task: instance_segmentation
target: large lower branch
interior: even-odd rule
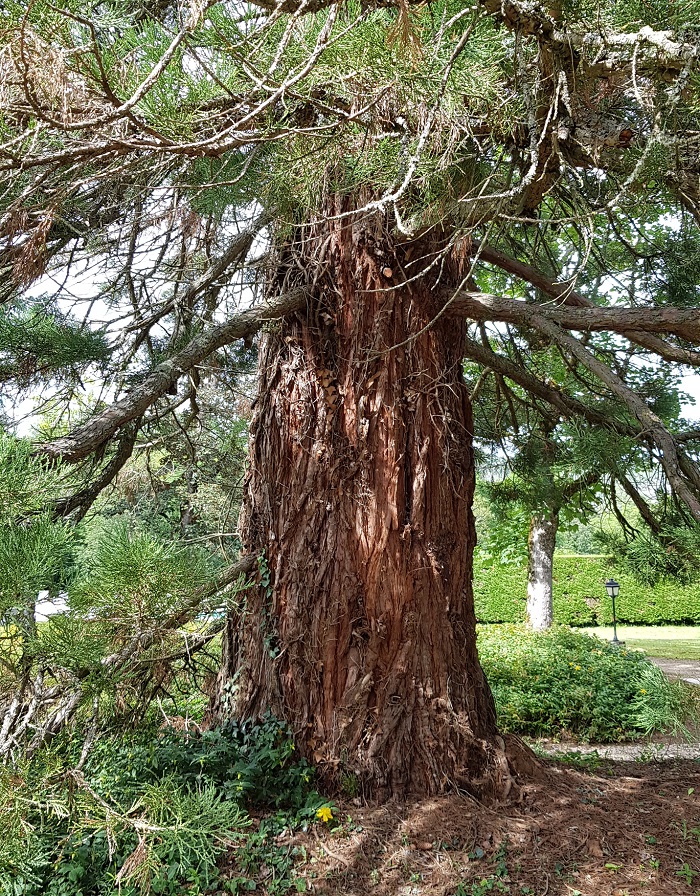
[[[634,484],[621,470],[615,472],[615,476],[635,505],[644,521],[653,533],[658,535],[661,531],[661,527],[659,523],[656,519],[651,509]]]
[[[474,243],[474,250],[480,260],[496,266],[508,273],[531,284],[553,298],[559,300],[563,305],[588,309],[599,309],[592,301],[572,288],[570,284],[553,281],[536,269],[486,244]],[[646,318],[642,317],[641,322],[644,326],[642,330],[631,328],[620,330],[621,334],[632,343],[653,352],[667,361],[695,366],[700,366],[700,351],[671,344],[646,330]]]
[[[54,513],[56,517],[73,515],[74,521],[81,521],[102,491],[113,481],[132,455],[139,429],[139,421],[135,421],[124,427],[121,433],[115,453],[98,477],[91,483],[80,491],[68,497],[57,502],[54,508]]]
[[[485,293],[461,293],[450,304],[450,312],[462,314],[476,321],[496,321],[529,325],[535,317],[546,319],[566,328],[583,332],[602,331],[616,332],[625,335],[636,327],[643,326],[648,333],[669,333],[690,341],[700,340],[700,319],[696,308],[659,307],[601,306],[593,305],[583,308],[549,304],[530,303]]]
[[[304,307],[306,300],[305,290],[299,289],[265,306],[257,306],[242,312],[224,323],[206,330],[197,336],[183,349],[171,358],[157,366],[143,381],[105,411],[97,415],[65,437],[60,438],[39,447],[39,451],[51,457],[73,462],[80,460],[101,447],[123,426],[140,417],[183,376],[220,348],[237,340],[254,334],[267,322],[281,318]]]

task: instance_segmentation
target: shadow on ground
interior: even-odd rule
[[[700,888],[700,762],[685,760],[660,763],[602,763],[593,774],[547,760],[541,781],[522,784],[517,800],[501,805],[484,806],[467,797],[452,796],[400,805],[361,807],[348,803],[339,806],[337,831],[318,824],[310,834],[293,836],[294,844],[306,846],[308,859],[300,869],[311,892],[339,896],[417,896],[424,893],[439,896],[484,896],[488,893],[542,896],[693,896]]]

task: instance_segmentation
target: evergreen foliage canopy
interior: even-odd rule
[[[430,5],[292,2],[157,4],[47,4],[6,3],[0,39],[0,178],[2,185],[0,245],[6,378],[50,374],[109,363],[107,404],[82,425],[47,442],[46,453],[75,461],[99,451],[104,457],[100,486],[126,461],[129,438],[108,462],[113,439],[172,406],[171,391],[195,401],[202,363],[220,367],[228,346],[306,301],[299,290],[263,308],[272,237],[282,243],[291,224],[315,219],[328,193],[353,194],[367,213],[390,216],[399,242],[432,228],[449,234],[449,251],[464,266],[461,290],[444,296],[444,314],[463,314],[476,322],[464,354],[568,418],[581,417],[646,446],[664,470],[665,480],[695,518],[700,517],[693,433],[668,415],[635,377],[635,369],[663,364],[697,366],[698,157],[698,53],[695,2],[646,4],[568,3],[563,7],[488,0],[466,7],[448,1]],[[40,277],[53,276],[60,315],[81,311],[77,331],[26,310],[26,290]],[[439,277],[446,256],[412,261],[402,277]],[[538,344],[551,347],[546,373],[537,363]],[[63,383],[65,397],[75,396],[75,377]],[[518,351],[504,350],[503,327]]]

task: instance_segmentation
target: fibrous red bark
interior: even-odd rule
[[[431,321],[438,307],[437,267],[418,275],[441,248],[436,237],[395,245],[382,218],[329,217],[326,222],[303,230],[282,250],[277,288],[283,292],[302,269],[312,282],[310,307],[266,333],[260,356],[260,392],[251,434],[251,460],[241,527],[246,549],[265,559],[261,585],[249,595],[244,622],[228,626],[223,667],[231,699],[225,703],[240,717],[257,717],[269,710],[291,722],[301,752],[319,766],[327,784],[355,774],[365,793],[379,799],[394,795],[437,793],[456,785],[475,791],[503,792],[511,781],[502,739],[498,738],[493,700],[477,659],[471,569],[475,533],[471,505],[474,483],[471,409],[462,377],[464,324],[445,318]],[[459,262],[444,258],[441,276],[459,279]]]

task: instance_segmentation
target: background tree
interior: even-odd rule
[[[594,511],[601,490],[603,471],[596,456],[586,458],[590,465],[588,470],[576,469],[574,453],[577,446],[566,443],[566,433],[559,433],[559,442],[552,430],[546,435],[535,429],[521,439],[512,439],[510,457],[499,478],[497,470],[485,471],[490,478],[482,485],[491,506],[494,531],[486,533],[486,550],[497,554],[496,562],[502,561],[505,547],[511,562],[515,559],[526,562],[528,567],[527,588],[526,623],[531,629],[540,631],[550,627],[553,621],[552,578],[555,551],[560,523],[569,524],[586,521]]]
[[[244,625],[228,624],[221,683],[236,680],[235,709],[245,717],[270,706],[292,721],[300,748],[332,777],[346,768],[376,795],[437,792],[454,783],[479,791],[507,792],[516,748],[497,739],[493,702],[477,662],[470,571],[473,545],[471,411],[462,373],[463,356],[490,368],[554,407],[566,420],[579,417],[639,443],[658,461],[670,486],[693,518],[700,519],[700,480],[692,432],[674,430],[636,389],[628,357],[691,365],[698,363],[697,296],[650,293],[592,298],[576,288],[576,274],[590,266],[596,235],[614,226],[604,251],[619,267],[636,267],[645,253],[637,228],[655,202],[681,216],[677,241],[693,244],[698,210],[697,47],[686,25],[698,16],[693,1],[682,7],[576,4],[562,11],[517,2],[384,8],[316,3],[261,3],[243,11],[229,3],[158,6],[153,16],[139,4],[95,8],[88,19],[77,5],[15,4],[3,24],[0,171],[3,175],[2,261],[5,300],[17,300],[41,274],[60,278],[51,295],[76,295],[80,277],[91,302],[78,318],[88,330],[100,314],[113,349],[102,406],[40,446],[46,456],[80,464],[90,483],[64,505],[75,513],[122,470],[133,450],[133,433],[186,402],[227,346],[268,326],[261,347],[260,383],[242,528],[244,549],[265,558],[259,586],[248,598]],[[572,393],[468,334],[466,320],[508,323],[552,346],[564,364],[578,368],[580,388]],[[529,303],[474,290],[471,275],[486,262],[538,290]],[[565,272],[535,266],[527,249],[530,235],[559,227],[573,263]]]
[[[553,405],[532,394],[496,370],[473,363],[466,368],[475,410],[475,435],[483,453],[484,487],[493,505],[495,531],[487,537],[498,553],[508,552],[528,561],[527,624],[536,629],[546,629],[552,622],[552,571],[557,532],[562,514],[565,522],[582,521],[604,506],[610,507],[622,525],[621,534],[634,531],[621,509],[618,494],[636,506],[636,516],[654,533],[661,525],[642,495],[651,493],[653,478],[647,453],[640,454],[637,439],[622,436],[590,419],[567,420]],[[473,330],[483,346],[504,356],[518,367],[537,371],[538,379],[586,402],[595,387],[585,368],[531,332],[518,330],[507,324],[492,326],[480,322]],[[644,279],[613,246],[607,256],[600,254],[608,235],[601,231],[591,264],[578,276],[578,288],[598,304],[610,293],[625,289],[635,296],[653,290],[676,288],[673,271],[655,271],[654,283]],[[637,394],[645,396],[668,428],[683,428],[678,372],[668,367],[640,366],[634,347],[609,346]],[[536,289],[508,276],[502,269],[489,267],[476,273],[484,288],[532,303]],[[563,267],[564,259],[557,258],[559,235],[551,232],[523,249],[545,270],[549,264]],[[644,230],[655,233],[656,247],[663,246],[670,232],[653,221]],[[651,250],[647,237],[635,249],[640,259]],[[526,517],[525,529],[518,524]],[[672,260],[673,244],[667,253]]]
[[[518,551],[515,541],[521,538],[520,556],[527,543],[528,581],[527,624],[539,630],[552,623],[552,567],[561,509],[570,520],[592,514],[596,503],[610,508],[621,525],[619,538],[625,542],[638,533],[621,508],[619,495],[635,508],[635,516],[655,539],[663,527],[661,503],[652,510],[648,496],[653,492],[656,469],[633,437],[623,437],[590,418],[568,422],[553,405],[517,385],[499,372],[473,364],[469,372],[476,409],[475,424],[479,444],[498,446],[504,472],[500,478],[491,473],[489,491],[501,535],[509,542],[509,549]],[[676,230],[674,222],[659,220],[658,210],[649,210],[651,218],[622,233],[601,229],[591,250],[591,261],[577,277],[577,289],[595,304],[621,292],[637,302],[661,291],[675,296],[676,301],[693,303],[696,285],[678,266],[681,245],[694,257],[693,236]],[[585,402],[597,384],[588,378],[586,368],[541,340],[538,335],[502,324],[494,327],[481,323],[475,328],[480,344],[505,356],[519,368],[527,367],[543,381]],[[677,370],[655,364],[643,365],[636,348],[608,342],[607,348],[637,394],[643,396],[669,429],[686,427],[683,420]],[[531,238],[519,251],[540,270],[565,268],[565,258],[557,257],[562,246],[559,229],[548,228]],[[504,267],[490,265],[476,273],[483,288],[531,302],[536,300],[537,282],[526,283],[512,277]],[[510,514],[528,516],[528,533],[508,523]],[[617,535],[607,542],[617,552],[624,552]],[[632,266],[627,252],[633,252],[640,264]],[[666,488],[663,476],[657,487]],[[646,536],[636,543],[647,544]]]

